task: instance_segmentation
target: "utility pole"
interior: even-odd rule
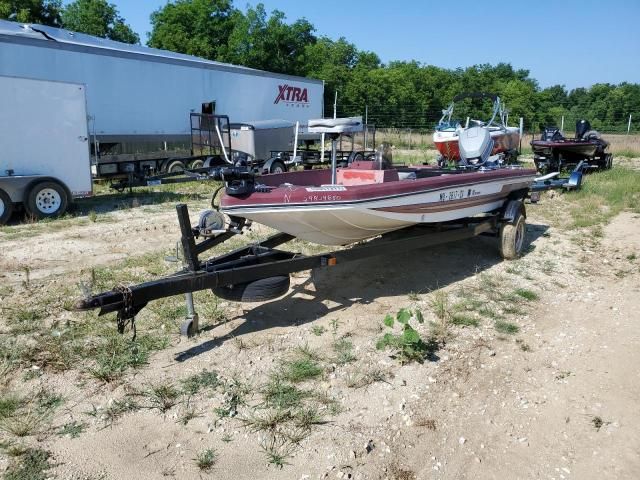
[[[632,114],[629,115],[629,116],[627,132],[627,135],[629,135],[630,131],[632,118]]]
[[[564,115],[562,115],[561,120],[561,126],[560,130],[563,135],[564,132],[564,119],[565,119]]]
[[[337,118],[337,100],[338,92],[336,89],[335,93],[334,102],[334,108],[333,117],[334,119]]]
[[[364,139],[364,150],[368,149],[367,148],[367,143],[368,123],[368,105],[365,105],[365,119]]]

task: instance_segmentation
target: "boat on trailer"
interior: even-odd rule
[[[500,99],[497,95],[485,93],[463,93],[455,97],[447,109],[443,113],[433,135],[433,142],[441,157],[441,162],[467,160],[460,156],[459,141],[461,133],[471,127],[481,127],[488,131],[493,141],[492,155],[501,154],[506,154],[509,160],[515,160],[518,154],[520,140],[522,133],[519,127],[508,127],[507,122],[507,113]],[[493,101],[492,117],[487,121],[471,119],[464,123],[453,118],[455,105],[466,98],[475,99],[489,99]]]
[[[393,167],[382,170],[376,168],[377,161],[355,162],[337,171],[337,182],[332,184],[329,170],[313,170],[264,176],[257,179],[250,192],[239,195],[226,193],[221,200],[220,211],[228,216],[240,217],[262,224],[310,242],[325,245],[346,245],[417,224],[446,222],[492,211],[500,208],[509,197],[528,190],[536,173],[531,170],[506,168],[469,171],[447,170],[425,166]]]
[[[609,143],[603,139],[598,131],[592,129],[590,123],[586,120],[577,120],[575,138],[566,138],[557,127],[545,127],[539,139],[535,139],[530,142],[534,155],[534,161],[537,169],[542,173],[560,171],[565,167],[576,165],[581,162],[585,162],[585,168],[603,169],[611,169],[613,162],[613,155],[608,152]]]
[[[461,140],[460,148],[464,155],[475,160],[475,166],[449,169],[425,166],[394,166],[382,149],[361,161],[354,161],[345,168],[337,168],[336,141],[339,134],[357,132],[363,126],[360,118],[310,121],[310,126],[327,135],[332,140],[332,168],[328,170],[312,170],[260,176],[240,167],[213,168],[207,175],[210,179],[223,180],[225,190],[219,209],[202,212],[197,226],[191,226],[187,205],[177,205],[184,269],[172,275],[133,286],[119,286],[110,291],[83,298],[76,303],[76,310],[100,309],[100,314],[116,312],[118,328],[121,333],[128,324],[134,325],[135,316],[149,301],[185,293],[188,315],[181,328],[181,334],[191,335],[198,330],[198,317],[194,308],[192,292],[211,289],[216,296],[234,301],[267,301],[288,293],[291,273],[332,266],[354,260],[386,254],[397,249],[407,251],[486,234],[498,237],[502,256],[507,259],[517,258],[523,249],[525,233],[525,200],[536,175],[535,170],[503,166],[491,156],[492,140],[487,130],[479,129],[467,140]],[[266,239],[205,260],[198,258],[205,252],[244,232],[254,221],[275,228],[278,232]],[[277,248],[295,237],[324,245],[350,245],[350,247],[309,256]]]

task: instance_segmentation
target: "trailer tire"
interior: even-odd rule
[[[284,163],[280,161],[274,161],[271,165],[269,169],[269,173],[273,174],[284,173],[287,171],[286,167]]]
[[[14,208],[14,204],[9,196],[4,190],[0,189],[0,225],[5,225],[10,218],[13,212]]]
[[[194,169],[203,168],[204,166],[204,161],[199,159],[198,160],[194,160],[189,166],[190,169]]]
[[[613,164],[613,154],[610,153],[606,155],[605,160],[605,169],[608,170],[612,168]]]
[[[177,173],[181,172],[185,170],[185,166],[183,162],[179,160],[172,160],[174,161],[170,161],[167,163],[166,172],[169,173]]]
[[[290,285],[290,279],[289,275],[283,275],[281,276],[275,276],[244,283],[213,288],[212,292],[218,297],[226,300],[240,302],[257,302],[271,300],[280,297],[288,292]]]
[[[513,221],[501,225],[499,234],[500,248],[500,252],[503,258],[507,260],[512,260],[518,258],[522,253],[524,245],[524,241],[526,230],[526,222],[525,217],[520,211]]]
[[[28,191],[25,204],[26,209],[29,214],[37,218],[42,218],[59,216],[66,211],[69,201],[69,197],[65,188],[59,183],[55,181],[45,181],[34,184]]]

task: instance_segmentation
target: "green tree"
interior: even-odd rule
[[[349,42],[343,36],[335,41],[326,37],[320,37],[316,42],[305,47],[304,58],[304,65],[300,74],[309,77],[325,80],[325,112],[332,112],[335,90],[339,92],[340,115],[360,115],[364,107],[366,96],[364,87],[360,85],[369,71],[380,67],[380,59],[375,53],[358,50],[355,45]]]
[[[140,42],[140,38],[125,21],[120,15],[115,5],[109,3],[105,0],[74,0],[65,7],[62,12],[62,21],[64,28],[71,30],[126,43],[135,44]]]
[[[23,23],[35,23],[43,25],[58,27],[61,23],[60,13],[61,11],[61,0],[0,0],[0,19],[6,19]]]
[[[254,8],[248,7],[246,15],[236,12],[233,24],[233,30],[229,38],[228,49],[221,59],[228,62],[279,73],[298,75],[304,74],[305,48],[315,42],[317,38],[313,35],[314,27],[305,19],[299,19],[291,24],[287,24],[285,13],[275,9],[268,18],[263,4],[259,4]]]
[[[240,12],[233,8],[231,0],[177,0],[169,3],[152,13],[151,18],[152,30],[149,36],[148,46],[197,56],[213,60],[223,59],[228,49],[229,38],[234,28],[234,24],[239,18]]]

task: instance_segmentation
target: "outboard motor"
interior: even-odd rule
[[[589,121],[585,120],[580,120],[576,122],[576,139],[580,139],[584,138],[585,134],[590,131],[591,131],[591,126]]]
[[[459,148],[461,160],[461,164],[478,165],[484,164],[489,158],[493,149],[494,143],[489,131],[485,128],[479,127],[471,127],[461,131],[459,135]]]
[[[235,196],[241,196],[250,194],[255,191],[255,177],[254,173],[249,171],[246,167],[224,167],[214,169],[209,172],[209,176],[211,179],[225,182],[225,191],[228,195]]]

